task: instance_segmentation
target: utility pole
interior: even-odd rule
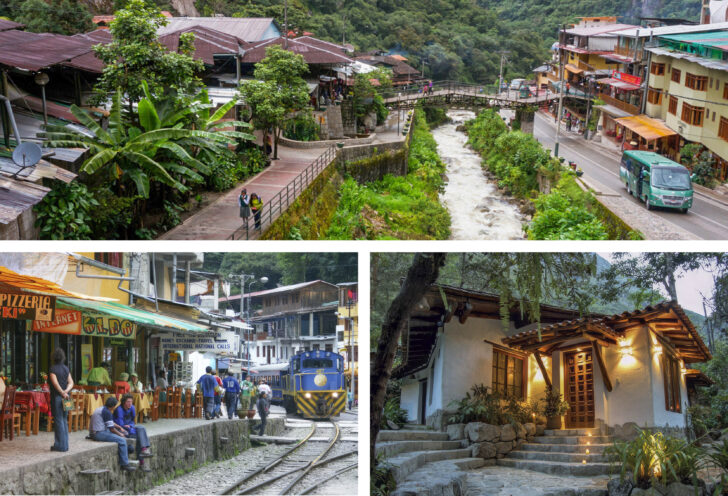
[[[504,63],[507,61],[506,54],[511,52],[503,51],[501,51],[500,65],[499,78],[499,82],[498,87],[496,91],[496,94],[500,94],[503,83],[503,73]]]
[[[561,122],[561,116],[563,109],[564,79],[564,49],[560,46],[559,49],[559,70],[560,74],[559,79],[559,102],[557,114],[557,125],[555,139],[554,156],[558,158],[559,148],[559,142]],[[560,45],[565,41],[565,23],[559,33],[559,39]],[[563,31],[563,40],[561,40]]]

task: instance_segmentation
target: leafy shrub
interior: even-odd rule
[[[296,116],[294,119],[287,121],[284,130],[284,136],[289,139],[301,141],[314,141],[319,140],[319,126],[316,122],[315,118],[309,113],[304,113]]]
[[[715,160],[710,152],[704,151],[693,161],[692,168],[692,172],[694,175],[693,181],[697,184],[711,188],[715,187],[717,181],[716,177],[717,171],[715,168]]]
[[[91,227],[92,213],[99,204],[85,185],[75,181],[68,184],[57,182],[46,196],[33,208],[37,215],[35,226],[40,228],[40,238],[48,240],[86,240],[91,239],[92,231]]]
[[[450,121],[450,119],[447,115],[446,109],[442,107],[438,107],[427,105],[423,105],[422,108],[423,111],[428,124],[429,128],[432,129]]]
[[[242,161],[247,168],[249,175],[255,175],[261,171],[270,164],[270,159],[263,150],[257,147],[252,147],[244,150],[240,156]]]
[[[667,436],[660,432],[653,433],[636,427],[638,435],[635,439],[625,442],[616,442],[611,446],[607,447],[604,452],[608,457],[611,465],[620,467],[620,478],[624,481],[628,472],[632,472],[633,482],[640,487],[646,488],[658,481],[663,485],[667,485],[673,482],[681,482],[697,486],[697,471],[706,466],[705,452],[698,447],[681,439]]]
[[[385,403],[380,427],[383,429],[389,429],[388,422],[392,422],[400,427],[404,425],[407,421],[408,416],[407,411],[399,407],[400,398],[398,396],[388,398]]]
[[[382,461],[381,461],[378,456],[376,465],[371,468],[370,495],[373,496],[388,496],[396,487],[396,481],[393,474],[392,465]]]
[[[214,161],[209,166],[210,170],[210,174],[206,176],[206,187],[214,191],[224,191],[233,187],[243,178],[247,175],[248,169],[238,157],[231,153],[227,154],[221,154],[215,157]]]
[[[499,394],[491,392],[491,387],[475,384],[462,400],[451,402],[450,406],[457,406],[457,412],[449,417],[449,423],[456,423],[483,422],[496,425],[519,422],[523,423],[532,421],[533,414],[538,412],[538,402],[524,402],[512,397],[504,398]]]
[[[97,189],[93,190],[93,194],[98,202],[91,219],[91,227],[93,234],[93,239],[128,239],[128,231],[134,219],[135,202],[141,197],[137,196],[133,197],[126,197],[117,195],[108,188],[102,187]]]

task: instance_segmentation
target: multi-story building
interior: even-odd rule
[[[255,328],[254,338],[244,343],[250,361],[254,364],[278,363],[287,361],[293,354],[305,350],[315,350],[334,351],[337,344],[336,328],[337,322],[338,289],[336,285],[321,280],[317,280],[250,293],[253,308],[260,307],[255,312],[251,322]]]
[[[338,318],[337,331],[337,351],[344,356],[345,364],[345,370],[349,379],[352,375],[358,380],[358,282],[338,283],[338,307],[337,314]]]
[[[650,55],[650,69],[646,107],[646,114],[652,117],[663,119],[668,127],[680,135],[674,144],[676,152],[688,143],[700,143],[711,152],[715,159],[718,176],[723,181],[728,175],[728,94],[728,47],[725,43],[726,29],[700,33],[685,33],[659,36],[653,45],[646,48]]]

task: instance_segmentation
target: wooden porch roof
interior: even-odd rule
[[[534,352],[549,353],[566,341],[579,337],[600,341],[603,345],[615,344],[620,337],[633,328],[646,325],[660,339],[666,339],[686,363],[708,361],[712,356],[694,326],[681,307],[674,301],[667,301],[642,309],[609,316],[579,318],[542,327],[540,340],[537,329],[521,332],[503,339],[503,343],[514,348]]]

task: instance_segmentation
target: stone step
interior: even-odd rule
[[[397,441],[424,440],[443,441],[450,440],[446,432],[414,430],[402,429],[397,431],[391,430],[384,430],[379,432],[378,441],[382,442],[387,441]]]
[[[429,427],[425,425],[419,424],[405,424],[404,429],[409,430],[418,430],[431,431],[433,430]]]
[[[531,451],[553,452],[570,453],[585,453],[585,449],[590,449],[590,453],[601,454],[606,447],[611,446],[611,444],[600,444],[582,445],[576,444],[572,445],[568,444],[551,444],[527,443],[521,446],[520,450]]]
[[[497,459],[497,465],[530,470],[551,474],[559,475],[582,476],[604,475],[609,473],[610,468],[608,463],[574,463],[532,460],[522,460],[510,458]]]
[[[447,441],[414,440],[412,441],[393,441],[377,443],[376,450],[378,456],[381,455],[388,458],[404,452],[423,451],[448,450],[467,447],[467,441],[463,440]]]
[[[473,470],[486,465],[485,459],[477,458],[460,458],[443,461],[428,463],[408,476],[406,480],[398,483],[395,491],[390,496],[437,496],[461,494],[467,475],[467,470]]]
[[[563,453],[547,451],[516,450],[511,452],[506,455],[507,458],[534,460],[562,462],[573,463],[582,463],[582,460],[586,460],[589,463],[607,463],[607,457],[601,454],[592,453],[588,454],[582,453]]]
[[[601,435],[600,428],[579,428],[577,429],[557,429],[559,430],[546,429],[544,433],[545,436],[587,436],[589,433],[593,436]]]
[[[542,444],[576,444],[580,445],[593,444],[611,444],[612,440],[612,436],[536,436],[533,440],[534,442]]]
[[[445,460],[449,460],[461,458],[469,458],[471,454],[471,450],[467,447],[462,449],[427,451],[421,451],[405,453],[387,459],[386,462],[392,465],[392,471],[395,479],[398,483],[405,480],[407,476],[421,467],[425,464]]]

